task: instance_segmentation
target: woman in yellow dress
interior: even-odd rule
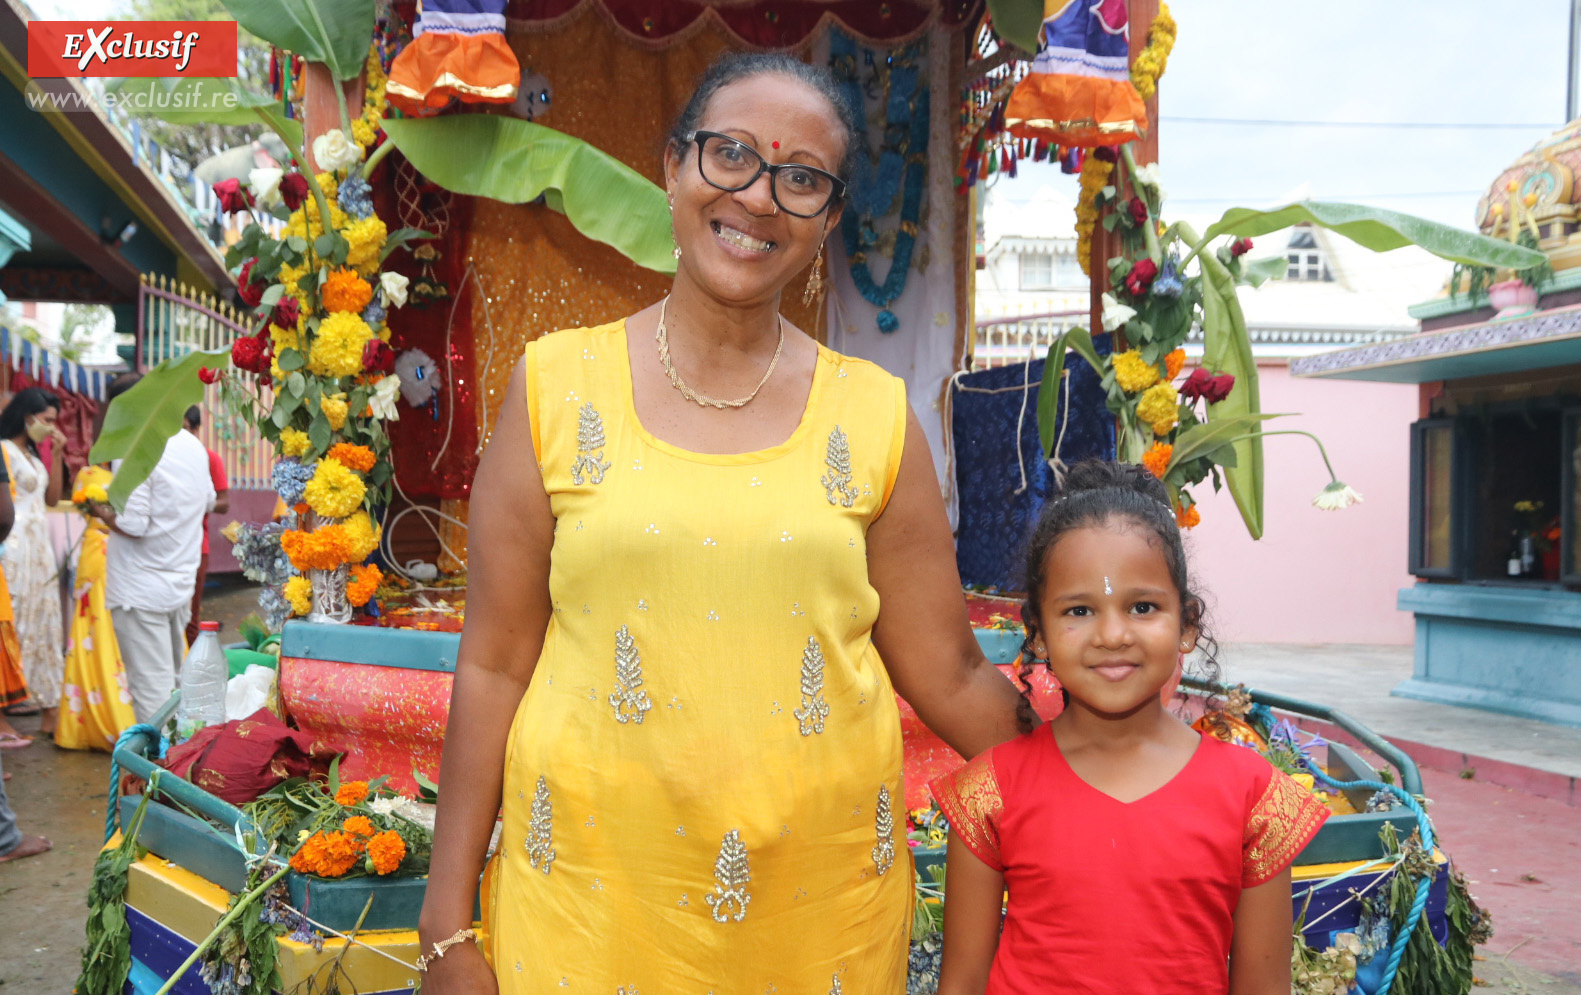
[[[106,576],[108,527],[92,516],[87,516],[79,555],[65,664],[62,708],[55,736],[56,745],[70,749],[112,750],[121,732],[136,722],[128,686],[109,612],[105,605],[104,581]],[[91,464],[79,472],[73,487],[73,502],[108,501],[104,493],[112,477],[109,469]]]
[[[905,834],[897,689],[947,742],[969,757],[1017,733],[1017,694],[976,648],[960,592],[951,536],[928,448],[898,378],[825,348],[779,316],[779,294],[812,261],[839,220],[854,130],[829,74],[782,55],[728,56],[709,70],[681,117],[664,157],[679,263],[671,296],[640,313],[598,328],[560,331],[533,342],[516,370],[471,497],[468,607],[447,728],[434,856],[419,933],[428,964],[426,995],[501,993],[892,995],[904,986],[913,880]],[[465,941],[487,846],[502,802],[505,822],[484,898],[487,950]]]

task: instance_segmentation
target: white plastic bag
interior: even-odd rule
[[[248,666],[243,673],[230,679],[227,684],[225,713],[227,721],[246,718],[270,703],[277,675],[276,669],[254,664]]]

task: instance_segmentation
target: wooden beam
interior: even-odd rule
[[[111,305],[134,302],[135,294],[126,294],[115,288],[99,274],[87,268],[10,266],[0,270],[0,293],[14,300],[86,303]]]
[[[103,242],[99,234],[68,209],[10,158],[0,152],[0,189],[6,189],[8,209],[30,227],[48,232],[53,239],[102,278],[117,292],[135,299],[138,283],[138,272],[135,266],[118,251]]]

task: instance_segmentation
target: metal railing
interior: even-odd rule
[[[1088,311],[1060,311],[1001,318],[982,319],[976,323],[971,352],[971,369],[975,371],[1026,362],[1030,358],[1041,358],[1061,333],[1072,328],[1087,326]]]

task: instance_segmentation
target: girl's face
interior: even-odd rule
[[[766,172],[743,190],[728,192],[706,182],[699,169],[699,150],[695,142],[683,149],[668,149],[665,158],[666,189],[672,201],[674,236],[683,253],[679,266],[720,301],[743,305],[770,301],[811,259],[841,214],[838,202],[813,218],[800,218],[778,209],[771,196],[770,177]],[[836,112],[820,94],[800,81],[777,74],[760,74],[725,86],[713,95],[700,118],[698,129],[720,133],[753,148],[767,163],[799,163],[837,174],[844,151],[844,134]]]
[[[1083,528],[1065,534],[1045,553],[1044,584],[1039,601],[1040,624],[1035,647],[1073,700],[1098,713],[1120,717],[1159,700],[1159,692],[1173,674],[1179,655],[1195,646],[1196,630],[1183,625],[1181,600],[1158,542],[1142,524],[1117,519],[1100,526]]]

